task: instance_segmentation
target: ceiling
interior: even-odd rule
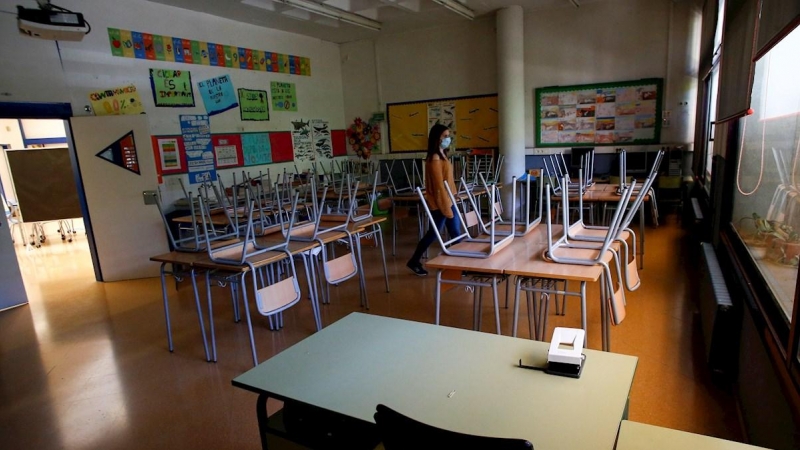
[[[149,0],[154,2],[208,14],[254,25],[301,34],[327,41],[338,43],[374,38],[383,33],[394,33],[468,21],[468,19],[430,0],[299,0],[322,4],[380,22],[382,31],[375,31],[310,12],[272,0]],[[458,0],[463,4],[474,11],[476,17],[487,15],[498,9],[511,5],[522,4],[526,10],[553,8],[575,8],[571,0]],[[597,2],[601,0],[573,0],[581,4]]]

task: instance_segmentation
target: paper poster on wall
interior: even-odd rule
[[[209,116],[215,115],[229,110],[238,106],[237,98],[230,76],[226,74],[221,76],[198,82],[198,89],[201,95],[206,111]]]
[[[241,138],[239,134],[212,134],[212,145],[215,156],[215,163],[217,168],[236,167],[242,165],[242,151]]]
[[[635,81],[576,86],[562,86],[536,89],[536,146],[562,146],[566,144],[590,145],[599,144],[611,145],[624,143],[647,144],[659,143],[660,138],[661,92],[663,84],[662,79],[648,79]]]
[[[255,90],[239,88],[238,93],[240,108],[240,116],[242,121],[269,121],[269,105],[267,92],[262,90]]]
[[[171,171],[178,171],[182,170],[182,163],[179,152],[178,138],[164,138],[157,140],[159,157],[161,164],[162,170]]]
[[[158,107],[191,107],[195,106],[190,71],[162,69],[150,69],[150,77],[151,87],[155,104]]]
[[[174,136],[151,136],[151,142],[155,158],[157,173],[160,175],[166,175],[177,174],[186,172],[186,157],[182,137],[173,135]]]
[[[187,160],[189,178],[190,184],[198,184],[203,182],[216,180],[215,159],[214,153],[212,147],[209,117],[206,115],[181,115],[180,119],[181,133],[183,137]]]
[[[276,111],[297,111],[297,103],[296,88],[294,83],[276,82],[274,80],[271,84],[271,91],[273,110]]]
[[[94,112],[96,116],[109,115],[137,114],[143,114],[144,112],[140,97],[135,85],[131,85],[96,91],[89,93],[89,98]]]
[[[244,165],[248,166],[264,164],[268,164],[272,162],[270,137],[268,133],[246,133],[241,135]]]
[[[312,140],[315,152],[317,158],[327,158],[329,159],[333,157],[333,152],[331,136],[331,132],[328,121],[317,119],[315,119],[310,121]]]
[[[133,130],[121,137],[104,149],[96,154],[96,156],[124,169],[140,175],[137,152],[135,142]]]
[[[300,120],[298,121],[292,121],[293,128],[292,131],[292,143],[294,154],[294,159],[298,161],[311,161],[315,160],[315,153],[312,139],[310,122]]]

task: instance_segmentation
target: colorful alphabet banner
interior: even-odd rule
[[[209,117],[206,115],[181,115],[180,120],[181,134],[183,138],[190,182],[192,184],[198,184],[209,181],[216,181],[215,156],[212,146]]]
[[[145,113],[137,90],[135,85],[132,85],[90,92],[88,96],[96,116],[109,115],[138,114]]]
[[[226,45],[152,34],[108,27],[109,42],[112,56],[183,63],[261,71],[307,76],[311,76],[311,67],[310,58]]]
[[[273,110],[278,111],[297,111],[297,101],[296,88],[294,83],[277,82],[273,81],[271,84],[271,90]]]
[[[241,120],[246,121],[269,121],[269,104],[266,90],[254,90],[239,88],[238,92]]]
[[[236,94],[229,75],[225,75],[198,82],[198,86],[204,105],[209,116],[221,113],[238,106]]]
[[[191,107],[195,106],[190,72],[186,71],[162,69],[150,69],[150,79],[155,105],[158,107]]]
[[[536,109],[536,147],[586,146],[631,144],[655,144],[660,143],[663,79],[645,79],[634,81],[573,86],[539,88],[535,89]]]

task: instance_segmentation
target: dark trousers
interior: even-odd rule
[[[412,258],[408,261],[413,264],[419,264],[422,256],[428,248],[436,239],[436,230],[442,231],[445,224],[451,239],[461,234],[461,224],[458,213],[455,206],[452,206],[453,218],[446,218],[440,210],[436,210],[432,211],[433,221],[429,226],[427,233],[423,237],[418,244]]]

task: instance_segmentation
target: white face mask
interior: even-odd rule
[[[444,149],[449,148],[449,147],[451,143],[451,137],[448,136],[448,137],[443,138],[441,144],[441,148]]]

